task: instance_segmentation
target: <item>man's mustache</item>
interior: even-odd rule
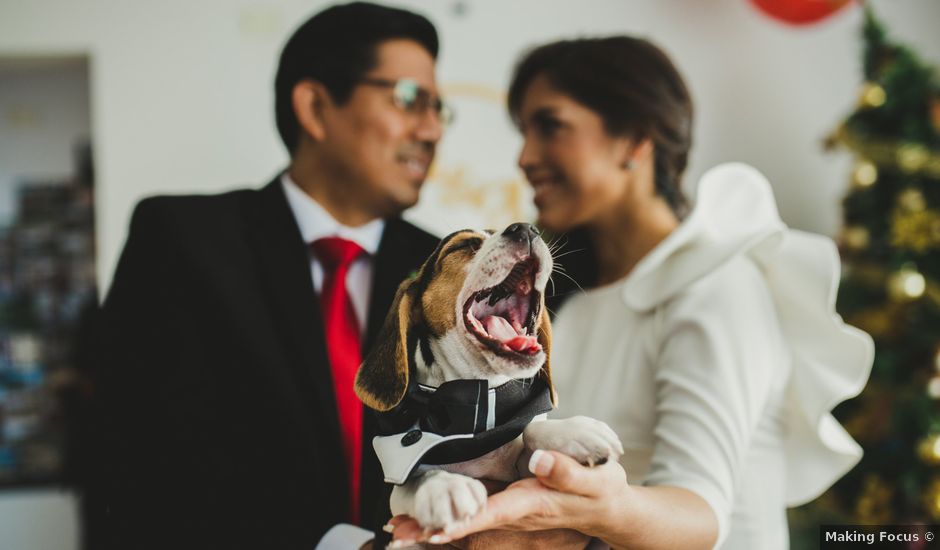
[[[436,147],[434,143],[429,141],[422,141],[404,145],[397,153],[402,156],[433,156],[435,152]]]

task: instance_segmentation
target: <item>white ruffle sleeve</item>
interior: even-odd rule
[[[874,355],[873,341],[866,333],[845,324],[835,310],[835,301],[840,275],[840,259],[831,239],[787,228],[780,219],[769,183],[757,170],[744,164],[732,163],[712,168],[700,181],[694,210],[683,224],[637,265],[624,284],[622,296],[628,306],[638,311],[650,311],[741,254],[753,260],[764,279],[776,312],[783,343],[791,357],[791,372],[786,387],[784,411],[787,488],[786,505],[799,505],[817,497],[861,459],[862,450],[830,413],[837,404],[860,393],[868,379]],[[710,501],[725,500],[717,495],[726,494],[729,473],[710,473],[714,479],[695,481],[702,486],[697,492]],[[763,391],[760,383],[747,382],[740,387]],[[732,431],[741,428],[737,419],[726,419]]]

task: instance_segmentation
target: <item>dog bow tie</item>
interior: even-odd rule
[[[419,385],[410,397],[415,404],[415,411],[420,419],[419,424],[421,430],[443,435],[464,434],[478,434],[505,422],[513,417],[538,391],[534,378],[510,381],[490,390],[486,380],[455,380],[446,382],[435,388]]]

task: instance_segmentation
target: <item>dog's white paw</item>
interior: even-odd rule
[[[556,419],[532,422],[525,429],[523,435],[527,450],[532,452],[538,449],[558,451],[568,455],[584,464],[590,465],[601,464],[609,460],[618,460],[624,451],[620,440],[611,428],[604,422],[585,416],[577,416],[566,419]]]
[[[485,486],[478,480],[462,475],[439,470],[427,474],[416,490],[414,498],[414,517],[423,528],[447,530],[470,518],[485,508],[487,493]]]

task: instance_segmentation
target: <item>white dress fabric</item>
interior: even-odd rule
[[[830,414],[835,405],[860,393],[868,378],[875,351],[870,336],[843,323],[833,308],[841,270],[838,253],[831,239],[786,228],[779,217],[768,181],[752,167],[735,163],[714,167],[701,179],[693,213],[619,282],[577,294],[562,306],[553,325],[552,369],[560,404],[553,416],[588,415],[607,422],[621,438],[626,451],[622,463],[632,484],[681,486],[701,496],[715,512],[719,525],[718,549],[740,550],[788,548],[785,508],[813,500],[857,463],[863,451]]]

